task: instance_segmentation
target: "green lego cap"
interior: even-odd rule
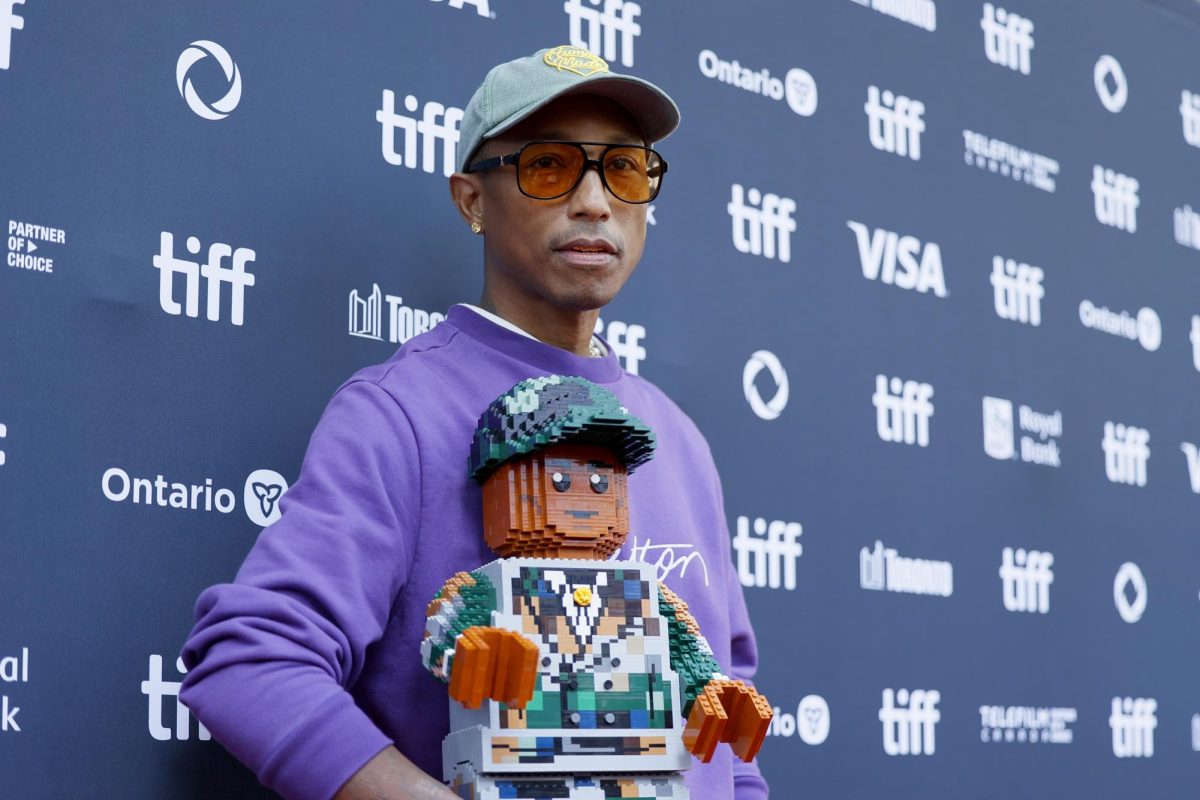
[[[492,402],[480,417],[472,443],[468,466],[470,478],[481,484],[498,467],[511,459],[543,449],[554,444],[593,444],[608,448],[621,460],[629,472],[652,458],[656,443],[654,432],[642,421],[629,413],[609,390],[580,377],[552,375],[523,380]]]

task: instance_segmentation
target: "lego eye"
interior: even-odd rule
[[[609,487],[609,481],[607,476],[594,473],[590,477],[590,484],[592,489],[597,493],[603,493],[607,491]]]
[[[555,489],[560,492],[564,492],[568,490],[571,484],[571,479],[569,473],[556,472],[552,474],[551,478]]]

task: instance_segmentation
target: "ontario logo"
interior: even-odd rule
[[[232,513],[238,504],[234,490],[214,484],[213,478],[206,478],[201,482],[189,484],[177,481],[169,481],[161,473],[152,478],[132,476],[122,467],[111,467],[102,474],[101,487],[105,499],[117,503],[130,502],[134,504],[193,511]],[[265,527],[280,518],[279,500],[288,488],[288,482],[280,473],[269,469],[258,469],[250,473],[244,484],[242,493],[244,509],[248,518],[257,525]]]

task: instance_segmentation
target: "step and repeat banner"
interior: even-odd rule
[[[1180,798],[1200,793],[1200,24],[1154,2],[913,1],[413,0],[343,4],[0,1],[0,335],[0,796],[11,797],[271,797],[178,703],[182,647],[200,591],[231,578],[297,473],[310,432],[336,386],[481,293],[481,247],[452,209],[447,192],[464,104],[491,65],[546,47],[573,43],[666,88],[682,107],[683,127],[658,147],[671,164],[638,272],[598,325],[628,370],[657,383],[699,423],[723,473],[731,553],[759,635],[761,688],[777,709],[759,764],[778,798]],[[711,568],[664,532],[640,532],[636,554],[670,575]]]

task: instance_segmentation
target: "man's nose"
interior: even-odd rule
[[[579,183],[570,196],[569,212],[572,217],[607,220],[611,214],[611,208],[610,201],[614,199],[605,188],[598,169],[593,165],[589,165]]]

